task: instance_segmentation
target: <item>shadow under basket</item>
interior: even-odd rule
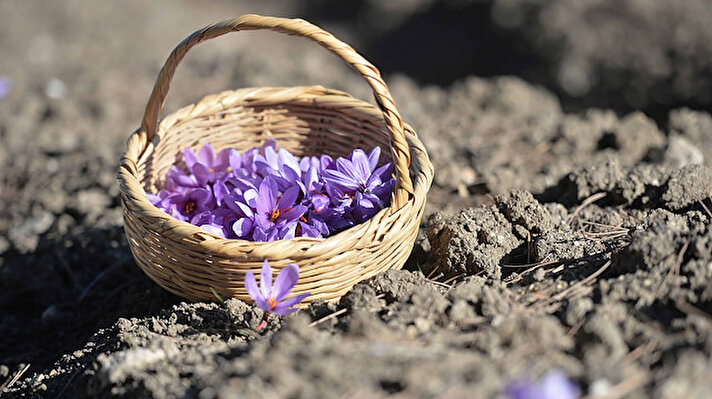
[[[211,25],[192,34],[172,52],[160,73],[148,102],[142,125],[129,139],[118,173],[126,233],[131,250],[137,263],[151,279],[170,292],[190,300],[215,300],[213,289],[224,298],[232,297],[250,301],[244,286],[245,273],[251,269],[259,279],[262,262],[267,258],[276,273],[291,262],[299,265],[300,279],[292,292],[313,294],[304,302],[338,299],[358,282],[390,269],[400,269],[410,254],[417,235],[434,170],[423,145],[409,126],[403,123],[388,90],[377,69],[347,45],[321,29],[303,20],[246,15],[239,18]],[[278,147],[287,149],[297,156],[328,154],[332,156],[346,156],[355,148],[369,149],[380,145],[385,156],[395,167],[396,188],[390,205],[365,222],[326,238],[299,238],[270,242],[255,242],[217,237],[196,226],[176,219],[151,204],[145,192],[158,192],[168,170],[180,157],[185,146],[195,151],[208,142],[218,151],[225,148],[235,148],[241,152],[261,144],[268,138],[276,139]],[[346,93],[317,86],[248,88],[211,95],[164,118],[159,124],[157,119],[177,66],[189,49],[200,42],[234,31],[265,29],[309,38],[326,48],[356,69],[372,87],[378,107],[354,98]]]

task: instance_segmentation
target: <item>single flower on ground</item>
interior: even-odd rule
[[[245,278],[245,287],[248,293],[258,306],[267,313],[274,313],[281,316],[285,316],[298,310],[295,306],[301,302],[310,295],[309,293],[299,294],[286,299],[297,282],[299,278],[299,267],[295,264],[290,264],[284,267],[279,273],[272,285],[272,270],[267,259],[265,259],[261,270],[260,285],[258,286],[254,274],[250,271],[247,272]]]

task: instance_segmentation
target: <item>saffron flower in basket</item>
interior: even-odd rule
[[[568,379],[564,373],[558,370],[552,370],[545,375],[539,382],[526,381],[513,384],[506,389],[507,396],[513,399],[576,399],[580,397],[580,389],[575,383]]]
[[[173,165],[166,175],[164,188],[155,194],[149,194],[149,198],[154,205],[176,218],[196,225],[211,233],[225,238],[258,241],[271,241],[301,237],[323,238],[367,220],[389,205],[395,184],[392,163],[379,164],[381,149],[375,146],[369,153],[357,148],[346,158],[333,159],[329,155],[297,157],[285,149],[277,149],[275,140],[269,140],[262,145],[242,152],[229,148],[216,153],[210,144],[204,145],[197,154],[187,148],[183,151],[183,166]]]

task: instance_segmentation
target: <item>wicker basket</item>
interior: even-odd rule
[[[249,300],[244,284],[245,271],[252,270],[257,274],[265,258],[277,271],[291,262],[300,266],[300,278],[294,293],[311,292],[307,301],[336,299],[345,294],[356,283],[386,270],[401,268],[411,251],[423,212],[427,193],[433,178],[433,169],[423,145],[409,126],[404,125],[379,71],[350,47],[323,30],[303,20],[246,15],[239,18],[211,25],[192,34],[175,48],[161,70],[146,108],[141,127],[130,136],[118,173],[127,239],[136,262],[150,278],[168,291],[191,300],[215,300],[211,288],[223,296]],[[262,144],[267,137],[276,139],[279,147],[286,148],[298,156],[324,154],[343,157],[356,148],[382,147],[385,156],[394,163],[397,184],[390,207],[381,211],[368,221],[327,238],[300,238],[271,242],[255,242],[217,237],[198,227],[174,218],[150,204],[145,191],[157,192],[169,167],[175,163],[185,146],[195,150],[209,142],[218,150],[231,146],[241,151]],[[317,86],[248,88],[211,95],[166,117],[158,124],[157,120],[177,65],[194,45],[230,32],[265,29],[311,39],[346,61],[361,74],[373,89],[378,107],[354,98],[346,93]]]

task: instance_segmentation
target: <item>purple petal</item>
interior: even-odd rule
[[[366,180],[371,175],[371,171],[368,158],[363,150],[357,149],[352,152],[352,163],[355,170],[357,171],[359,179]]]
[[[283,193],[279,199],[277,205],[277,209],[281,209],[279,210],[290,208],[295,202],[299,194],[300,190],[298,186],[292,186]]]
[[[309,296],[312,294],[308,293],[305,293],[303,294],[299,294],[289,298],[280,303],[277,304],[273,310],[273,314],[274,313],[281,316],[285,316],[294,312],[299,309],[295,307],[292,307],[300,303]]]
[[[208,167],[201,163],[195,163],[191,170],[197,180],[199,186],[205,186],[210,180],[212,176],[208,169]]]
[[[313,195],[310,200],[311,205],[314,211],[318,213],[322,211],[323,209],[329,205],[330,201],[328,197],[324,195],[320,195],[316,194],[318,195]]]
[[[368,156],[368,161],[370,169],[371,172],[375,170],[377,166],[380,156],[381,152],[381,148],[377,146],[372,149]]]
[[[308,208],[302,205],[299,205],[281,213],[278,220],[288,222],[296,220],[306,212]]]
[[[341,157],[336,160],[336,169],[346,176],[351,180],[358,181],[361,177],[359,172],[357,168],[352,161]]]
[[[310,224],[301,221],[299,222],[300,230],[300,236],[303,237],[311,237],[318,238],[322,237],[322,235],[320,231],[316,228]]]
[[[192,170],[193,165],[198,161],[197,157],[193,151],[186,147],[183,152],[184,154],[184,160],[186,167],[190,170]]]
[[[290,239],[295,238],[297,224],[295,219],[286,223],[281,223],[279,226],[279,230],[276,239],[282,240],[286,240]]]
[[[208,203],[212,199],[212,195],[210,191],[202,188],[193,189],[193,190],[189,192],[188,197],[196,202],[196,204],[204,204]]]
[[[238,237],[242,238],[247,236],[252,230],[253,224],[252,220],[247,218],[243,218],[238,220],[233,223],[232,228],[234,232]]]
[[[260,241],[265,242],[270,241],[270,234],[273,234],[273,228],[272,230],[263,228],[259,226],[259,223],[254,229],[252,233],[252,240],[255,241]]]
[[[391,163],[387,163],[376,169],[373,173],[373,175],[376,175],[380,177],[382,181],[386,181],[391,178],[392,178],[393,172],[393,164]]]
[[[270,146],[266,146],[264,150],[264,157],[266,162],[268,166],[275,170],[279,169],[278,168],[278,158],[274,147]]]
[[[152,205],[157,206],[159,205],[163,198],[160,197],[160,195],[149,193],[147,193],[147,196]]]
[[[229,164],[233,171],[235,171],[242,168],[243,166],[243,160],[239,152],[235,150],[234,150],[229,153]]]
[[[554,370],[547,373],[547,374],[539,384],[544,398],[569,399],[574,399],[578,398],[580,394],[580,390],[576,384],[569,380],[563,372],[556,370]]]
[[[243,195],[246,204],[253,208],[257,208],[257,199],[259,195],[256,189],[250,189],[246,191],[245,191]]]
[[[272,292],[275,295],[273,296],[278,302],[288,295],[290,291],[296,284],[299,278],[299,267],[295,264],[289,264],[280,271],[275,281]]]
[[[215,163],[215,155],[212,146],[208,143],[203,146],[200,151],[198,155],[199,159],[201,163],[209,168],[213,167]]]
[[[358,190],[359,186],[359,183],[349,176],[340,171],[334,170],[324,170],[323,175],[325,182],[330,183],[336,186],[342,190],[346,192]]]
[[[214,172],[221,172],[225,170],[229,166],[230,162],[230,158],[232,153],[236,153],[237,151],[231,148],[227,148],[219,152],[215,160],[215,164],[213,166]]]
[[[274,223],[264,214],[260,213],[255,215],[254,219],[256,226],[265,231],[274,228]]]
[[[251,218],[255,215],[254,214],[251,208],[247,205],[239,201],[235,201],[234,203],[246,217]]]
[[[271,213],[274,208],[276,204],[276,199],[278,190],[276,184],[271,178],[267,177],[263,181],[260,185],[258,192],[258,196],[256,199],[256,208],[258,212],[264,214]]]
[[[320,160],[320,169],[323,171],[328,169],[332,169],[334,167],[334,163],[333,158],[327,155],[322,155],[319,160]]]
[[[319,174],[317,168],[311,167],[304,173],[303,177],[304,181],[307,191],[316,191],[319,185]]]
[[[198,183],[194,176],[186,175],[184,171],[174,165],[169,169],[166,175],[166,188],[171,191],[176,191],[183,190],[187,188],[199,187]]]
[[[512,385],[508,387],[505,391],[508,397],[512,399],[549,399],[544,397],[539,386],[537,384],[530,382],[521,382]]]
[[[9,77],[5,76],[0,76],[0,99],[1,99],[8,95],[10,92],[12,88],[12,83]]]
[[[204,224],[198,226],[210,233],[220,237],[225,238],[225,234],[223,230],[222,226],[214,224]]]
[[[245,287],[252,300],[256,302],[260,308],[268,312],[271,309],[267,303],[267,298],[264,297],[260,291],[257,285],[254,274],[251,271],[247,271],[245,277]]]
[[[358,206],[369,209],[373,208],[376,206],[367,198],[362,197],[362,198],[358,200]]]
[[[267,259],[265,259],[261,271],[260,288],[262,293],[265,298],[270,298],[272,290],[272,272],[271,268]]]
[[[223,201],[223,200],[228,194],[228,190],[225,184],[222,180],[219,180],[215,182],[213,186],[213,190],[214,196],[217,202],[217,205],[221,205]]]

